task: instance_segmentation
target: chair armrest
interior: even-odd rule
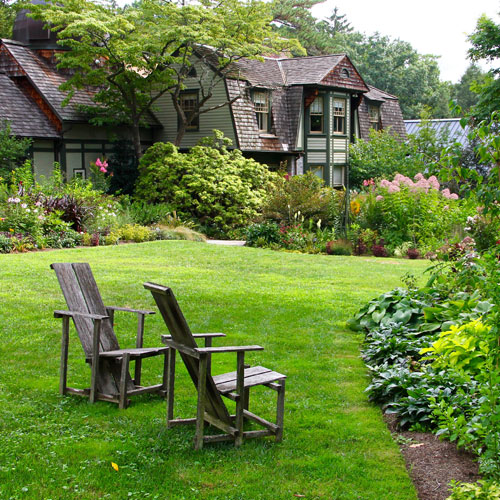
[[[191,348],[186,346],[182,344],[179,344],[171,340],[168,340],[165,342],[167,346],[173,349],[188,355],[189,356],[199,359],[200,355],[197,351],[197,349]]]
[[[255,345],[249,345],[247,346],[226,346],[216,347],[194,348],[195,351],[201,354],[211,354],[216,353],[235,352],[258,351],[264,350],[263,346]]]
[[[199,333],[197,334],[193,334],[194,339],[195,338],[206,338],[204,339],[211,338],[222,337],[226,337],[226,335],[222,333]],[[170,340],[172,340],[172,336],[168,334],[165,334],[161,336],[161,339],[164,344],[165,343]]]
[[[128,312],[140,314],[149,315],[155,314],[155,311],[143,310],[134,309],[130,308],[113,306],[106,306],[106,310]]]
[[[57,318],[61,318],[65,316],[72,317],[81,317],[96,320],[102,320],[109,319],[109,316],[92,314],[73,311],[56,310],[55,312],[54,310],[54,317]]]

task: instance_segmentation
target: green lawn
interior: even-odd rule
[[[409,272],[420,277],[428,262],[387,259],[301,255],[238,247],[219,247],[198,243],[166,241],[149,243],[0,256],[0,499],[150,499],[276,500],[302,498],[308,499],[415,500],[416,495],[397,448],[383,422],[380,410],[368,402],[364,392],[369,377],[359,355],[360,336],[346,330],[344,323],[364,302],[400,284],[400,277]],[[153,298],[141,285],[148,280],[172,286],[193,331],[228,333],[218,344],[261,344],[266,350],[248,354],[248,361],[288,374],[284,442],[276,444],[269,438],[248,441],[237,450],[229,442],[206,446],[200,453],[192,450],[193,427],[164,428],[165,404],[161,399],[146,395],[134,399],[126,411],[103,401],[91,406],[83,397],[58,395],[60,320],[53,319],[52,310],[65,307],[55,275],[49,268],[50,262],[89,261],[107,305],[153,308]],[[91,376],[72,328],[69,359],[69,386],[87,387]],[[180,367],[176,396],[176,417],[194,417],[197,397],[184,369]],[[136,316],[116,313],[117,332],[123,348],[134,346]],[[251,401],[256,412],[271,417],[275,407],[275,392],[256,392]],[[165,330],[159,315],[146,319],[145,346],[156,346]],[[146,359],[144,363],[144,383],[160,380],[161,359]],[[235,370],[236,355],[224,354],[214,360],[214,373]],[[119,472],[111,468],[111,462],[119,464]]]

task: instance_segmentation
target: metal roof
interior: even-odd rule
[[[469,132],[469,128],[467,125],[464,130],[460,124],[460,118],[451,118],[447,119],[433,119],[428,121],[433,129],[439,134],[445,134],[448,136],[449,142],[458,142],[464,146],[468,144],[467,136]],[[418,119],[404,121],[406,128],[407,134],[416,134],[420,128],[422,120]]]

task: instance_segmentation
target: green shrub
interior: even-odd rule
[[[273,243],[279,243],[280,239],[280,229],[277,223],[271,222],[262,222],[264,223],[253,224],[246,229],[245,237],[247,246],[251,246],[262,247],[267,246]]]
[[[9,236],[0,233],[0,253],[9,253],[12,251],[13,247],[11,239]]]
[[[305,175],[291,176],[287,175],[279,177],[274,184],[270,185],[263,208],[263,217],[268,220],[272,220],[284,224],[290,224],[296,222],[296,213],[300,215],[306,221],[311,220],[315,223],[321,220],[324,225],[335,222],[339,203],[335,192],[330,188],[324,186],[323,180],[308,171]]]
[[[244,225],[256,217],[259,212],[266,195],[266,189],[275,177],[266,167],[251,159],[244,158],[240,150],[228,150],[225,145],[214,147],[215,143],[206,142],[193,148],[186,154],[181,154],[173,144],[157,143],[147,150],[140,162],[135,194],[136,198],[148,203],[168,203],[181,218],[196,219],[200,226],[215,235],[227,233],[232,228]],[[214,132],[216,141],[223,137],[221,132]]]
[[[13,170],[20,166],[27,156],[32,140],[27,138],[20,139],[11,134],[11,128],[9,122],[5,121],[0,125],[0,176],[8,181]]]
[[[118,229],[117,233],[119,234],[120,239],[127,241],[133,241],[137,243],[141,242],[150,241],[155,239],[154,231],[147,227],[134,224],[128,224]]]
[[[452,481],[452,493],[446,500],[491,500],[500,499],[500,484],[493,481],[479,481],[476,483],[465,483]]]
[[[133,223],[146,226],[157,224],[166,219],[172,211],[170,205],[164,203],[156,204],[152,204],[142,200],[137,200],[130,204],[128,210]]]
[[[351,246],[349,242],[344,240],[335,240],[327,242],[326,247],[326,253],[330,255],[342,255],[347,256],[352,255],[352,250]]]

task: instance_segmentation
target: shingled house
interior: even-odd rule
[[[350,143],[358,137],[368,138],[370,128],[391,130],[402,138],[407,137],[397,98],[367,85],[346,54],[335,55],[295,58],[269,58],[237,61],[213,88],[213,96],[207,105],[230,102],[230,104],[201,115],[189,125],[181,144],[181,149],[191,148],[203,137],[211,135],[213,129],[222,130],[244,154],[274,167],[285,161],[291,174],[300,174],[310,170],[333,186],[345,186]],[[66,94],[58,89],[68,76],[56,69],[55,55],[58,48],[54,34],[44,29],[41,22],[32,20],[21,14],[16,21],[13,40],[0,40],[0,120],[9,119],[14,135],[33,138],[33,158],[36,175],[49,174],[53,161],[59,161],[68,178],[87,175],[90,163],[99,156],[110,155],[113,137],[126,135],[126,127],[103,128],[91,126],[78,105],[92,105],[92,91],[78,91],[67,106],[62,106]],[[142,137],[145,146],[157,141],[174,141],[177,133],[178,121],[170,96],[165,94],[158,102],[148,128],[143,130]],[[198,56],[193,66],[193,73],[180,97],[182,107],[188,112],[198,100],[203,78],[212,81],[213,68],[207,58]]]
[[[199,116],[191,125],[182,140],[181,149],[192,147],[201,138],[211,134],[213,128],[221,129],[244,154],[271,165],[277,165],[286,160],[290,172],[297,175],[310,170],[333,186],[345,186],[350,143],[358,137],[368,139],[370,129],[390,129],[402,139],[406,138],[405,127],[397,98],[366,84],[346,54],[295,58],[265,58],[261,60],[238,60],[215,88],[210,105],[226,101],[232,104]],[[158,139],[165,141],[174,141],[177,130],[175,111],[168,95],[160,101],[156,114],[163,126]],[[186,89],[181,96],[181,102],[187,112],[199,98],[201,78],[193,78],[186,82]],[[209,65],[206,57],[201,57],[194,65],[194,73],[200,75]]]
[[[59,86],[67,80],[67,75],[56,69],[55,53],[61,48],[56,44],[56,35],[43,28],[43,23],[26,17],[26,11],[21,11],[16,20],[13,35],[14,40],[0,40],[0,123],[6,119],[10,122],[12,133],[19,137],[29,137],[33,139],[32,154],[36,175],[46,175],[50,173],[55,161],[59,162],[68,179],[75,175],[85,177],[89,172],[90,163],[103,156],[109,154],[113,147],[112,140],[116,138],[127,138],[127,130],[121,127],[109,128],[90,126],[87,118],[80,110],[79,105],[92,105],[92,93],[89,89],[77,92],[68,105],[62,106],[67,94],[59,90]],[[151,123],[152,127],[143,130],[142,135],[145,145],[152,144],[155,126],[160,126],[152,116]]]

